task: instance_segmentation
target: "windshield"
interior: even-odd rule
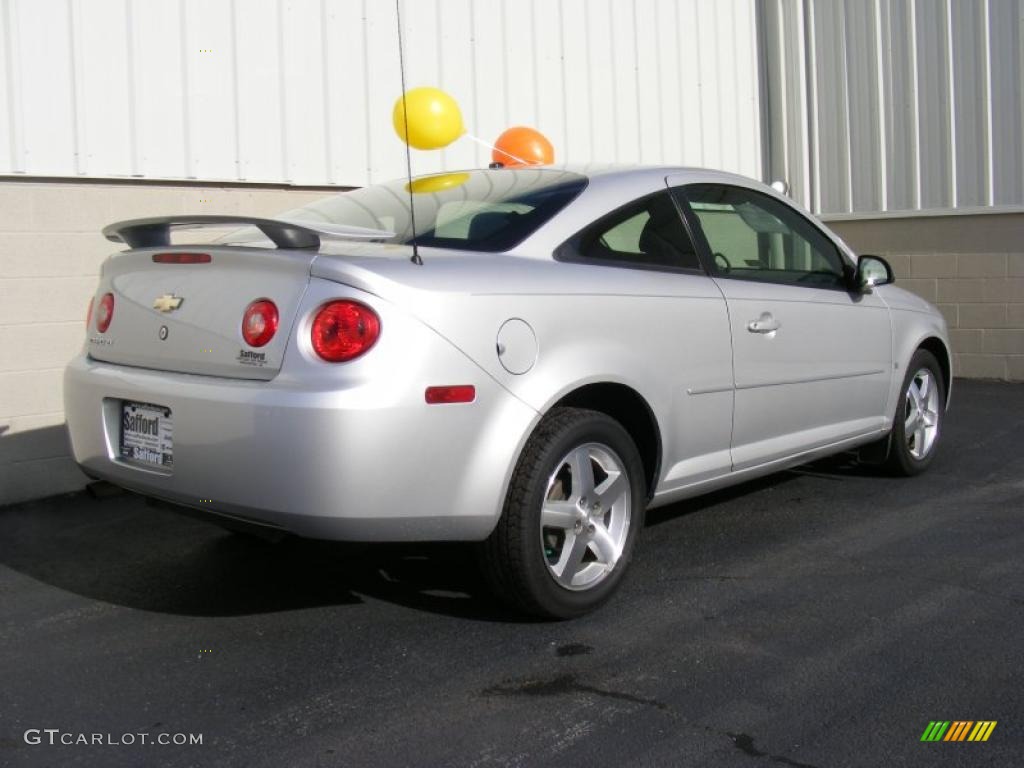
[[[379,238],[385,242],[412,243],[412,230],[409,212],[410,190],[413,201],[418,245],[457,249],[498,252],[515,247],[563,208],[586,187],[587,178],[572,172],[549,169],[498,169],[468,171],[419,177],[410,182],[404,179],[366,187],[321,200],[282,214],[277,218],[303,222],[386,231],[389,236]]]

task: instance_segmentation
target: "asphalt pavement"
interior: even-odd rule
[[[459,546],[371,547],[292,541],[270,544],[234,536],[203,522],[146,506],[130,494],[98,499],[80,494],[0,509],[0,766],[655,766],[1019,766],[1024,755],[1024,385],[958,381],[940,452],[929,474],[909,480],[880,477],[842,456],[650,513],[632,571],[616,599],[591,617],[564,623],[525,622],[486,595],[469,552]],[[926,726],[935,721],[997,721],[985,743],[921,742]],[[201,736],[201,745],[142,743],[151,740]]]

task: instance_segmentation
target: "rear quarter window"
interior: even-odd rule
[[[600,263],[635,268],[702,270],[697,252],[670,193],[666,190],[639,199],[603,217],[562,246],[555,256],[561,260]]]

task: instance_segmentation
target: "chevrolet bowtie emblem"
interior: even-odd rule
[[[183,297],[178,297],[173,294],[165,294],[155,299],[152,306],[157,310],[165,313],[173,311],[179,308],[184,301]]]

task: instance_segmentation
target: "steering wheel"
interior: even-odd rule
[[[724,274],[731,272],[731,264],[727,257],[720,252],[714,252],[713,257],[716,267]]]

